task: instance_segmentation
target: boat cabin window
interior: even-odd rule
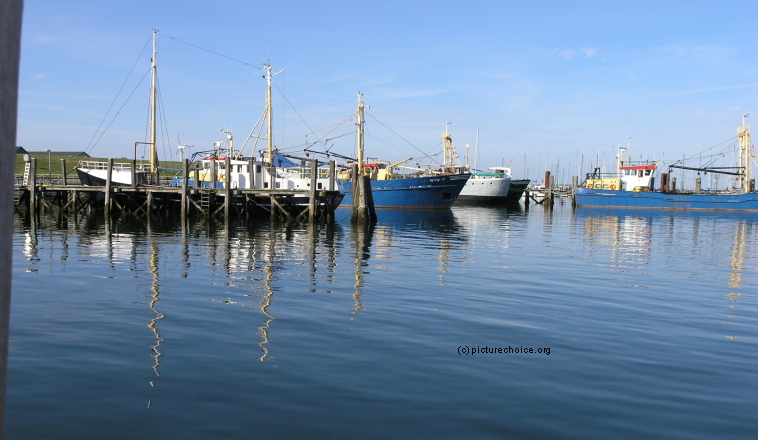
[[[256,165],[256,173],[259,174],[261,173],[261,165]]]
[[[645,174],[646,176],[650,176],[651,175],[651,171],[653,170],[648,170],[650,169],[646,170],[645,169]]]

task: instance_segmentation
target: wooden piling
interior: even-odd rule
[[[181,205],[181,218],[185,219],[188,212],[188,189],[189,167],[189,159],[184,158],[182,165],[182,182]]]
[[[328,190],[330,191],[334,191],[335,189],[336,171],[336,164],[334,160],[329,161],[329,183]]]
[[[31,158],[30,165],[30,173],[29,177],[30,183],[29,182],[30,189],[29,198],[30,198],[29,202],[30,208],[32,213],[37,214],[38,202],[37,169],[37,158]]]
[[[317,183],[318,163],[317,159],[312,159],[311,166],[311,180],[310,184],[309,207],[309,219],[312,223],[315,218],[316,212],[316,197],[318,192],[316,187]]]
[[[578,183],[579,179],[578,176],[572,176],[572,206],[576,207],[576,192],[578,187]]]
[[[66,161],[65,159],[61,159],[61,176],[62,184],[63,186],[67,186],[67,172]]]
[[[106,215],[110,214],[111,204],[111,197],[112,175],[114,161],[111,157],[108,161],[108,168],[106,174],[105,197],[105,205],[104,207]]]
[[[211,174],[210,179],[210,189],[214,190],[215,191],[216,189],[217,177],[216,162],[218,161],[212,160],[210,170]]]
[[[231,172],[230,157],[227,156],[225,159],[224,180],[224,186],[225,194],[224,207],[225,217],[229,218],[230,212],[232,195],[231,180]]]
[[[4,438],[4,422],[5,418],[7,365],[10,315],[13,242],[13,185],[15,161],[18,91],[18,82],[20,50],[20,40],[23,4],[23,0],[3,0],[0,4],[0,79],[0,152],[0,439]]]

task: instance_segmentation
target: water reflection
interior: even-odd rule
[[[724,286],[724,295],[729,301],[725,324],[734,324],[739,306],[739,300],[743,295],[744,274],[746,270],[746,256],[750,255],[751,244],[755,243],[755,227],[758,222],[758,214],[719,212],[640,211],[580,208],[575,211],[575,221],[582,225],[585,239],[585,252],[595,253],[610,250],[609,265],[613,271],[620,272],[649,265],[656,260],[664,262],[664,268],[676,269],[682,266],[681,259],[707,261],[708,269],[718,272],[721,267],[729,274]],[[685,267],[692,272],[691,278],[708,278],[697,266]],[[739,337],[729,333],[726,338],[735,339]],[[727,256],[728,261],[722,261],[721,255]],[[642,284],[634,287],[647,287]]]
[[[163,341],[158,328],[158,322],[164,319],[165,315],[157,308],[160,301],[160,285],[159,262],[157,239],[153,233],[152,228],[153,223],[148,220],[147,225],[147,234],[149,242],[149,271],[151,275],[149,308],[155,315],[147,325],[153,334],[155,339],[155,343],[151,347],[153,362],[152,369],[156,376],[160,376],[158,369],[160,365],[160,361],[163,356],[160,350]],[[106,235],[110,236],[110,228],[106,227],[107,232]],[[149,383],[153,388],[156,384],[151,380]],[[150,408],[152,400],[147,404]]]

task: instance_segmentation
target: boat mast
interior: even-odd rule
[[[273,166],[274,163],[273,158],[273,125],[272,102],[272,77],[284,71],[283,70],[272,74],[272,66],[269,64],[264,64],[266,73],[267,85],[266,105],[267,123],[267,148],[268,162],[269,166]]]
[[[446,172],[450,170],[454,165],[454,149],[451,136],[448,130],[448,126],[452,123],[448,122],[445,125],[445,130],[442,134],[443,139],[444,157],[444,171]]]
[[[154,180],[156,184],[158,179],[157,173],[158,169],[158,162],[156,144],[156,134],[157,126],[156,122],[157,106],[156,94],[157,82],[157,30],[153,30],[153,52],[151,62],[151,84],[150,107],[150,165]]]
[[[738,133],[740,149],[740,163],[739,165],[741,173],[740,180],[740,187],[746,192],[750,192],[751,172],[751,164],[750,164],[752,145],[750,137],[750,128],[746,125],[745,120],[749,114],[742,115],[742,126],[738,128]]]
[[[357,118],[357,136],[358,156],[357,160],[358,166],[358,175],[363,175],[364,161],[364,109],[369,107],[364,106],[362,99],[363,95],[359,92],[357,92],[358,97]]]

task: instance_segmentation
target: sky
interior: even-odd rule
[[[565,177],[586,173],[591,165],[612,166],[618,146],[628,146],[633,159],[673,160],[706,156],[734,142],[744,114],[749,125],[758,114],[758,2],[676,1],[552,1],[402,0],[369,1],[243,0],[220,1],[24,0],[17,144],[30,151],[86,151],[96,157],[134,157],[136,142],[147,142],[149,78],[143,79],[150,66],[152,29],[158,30],[158,71],[160,95],[159,157],[163,160],[179,160],[178,145],[187,145],[189,153],[206,150],[225,138],[220,129],[232,131],[238,149],[249,135],[265,106],[264,64],[270,63],[275,72],[273,98],[275,143],[285,149],[316,143],[312,149],[355,155],[355,124],[347,123],[324,133],[318,131],[349,120],[356,110],[358,92],[362,93],[366,109],[366,155],[393,162],[413,157],[407,164],[441,162],[441,133],[448,127],[461,159],[482,170],[492,166],[511,166],[514,176],[540,180],[546,169]],[[137,157],[145,156],[144,146],[137,146]]]

